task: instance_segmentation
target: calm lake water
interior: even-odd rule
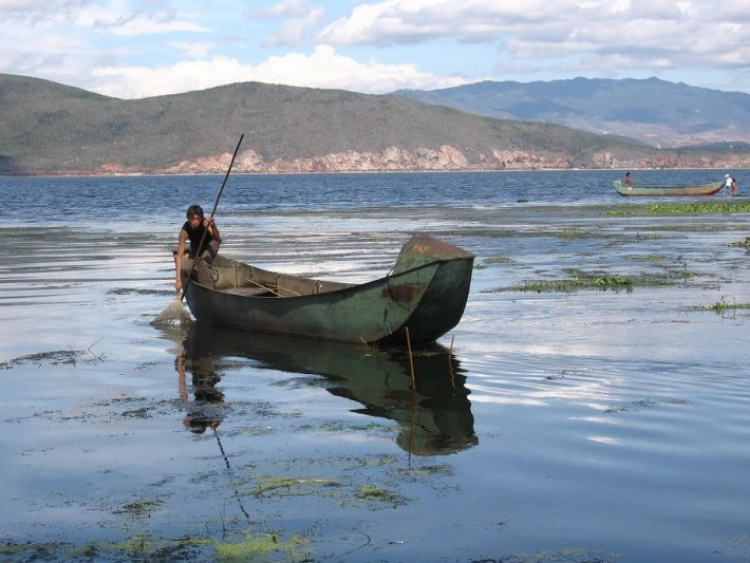
[[[728,245],[750,237],[750,214],[663,217],[607,214],[654,201],[618,197],[610,183],[621,174],[609,171],[448,174],[232,175],[216,212],[225,255],[279,271],[360,283],[386,274],[410,234],[425,231],[477,254],[471,293],[463,321],[433,347],[415,352],[416,390],[412,385],[409,359],[403,350],[269,337],[203,325],[156,327],[150,322],[173,299],[171,252],[187,205],[200,202],[209,213],[224,177],[0,178],[0,406],[0,473],[0,560],[38,560],[483,561],[749,561],[750,555],[750,376],[747,368],[750,307],[731,307],[716,313],[710,305],[750,305],[748,251]],[[691,184],[719,180],[723,170],[635,172],[639,184]],[[576,279],[614,280],[619,276],[637,282],[618,290],[581,287],[568,291],[529,291],[530,285]],[[749,173],[737,170],[741,190]]]

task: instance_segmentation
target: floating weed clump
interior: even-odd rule
[[[492,265],[497,264],[507,264],[512,262],[510,258],[505,257],[501,256],[492,256],[486,258],[480,262],[476,262],[474,265],[474,269],[480,270]]]
[[[394,506],[402,505],[407,503],[408,499],[400,494],[370,485],[361,485],[356,494],[356,499],[352,504],[361,503],[382,503]]]
[[[729,201],[719,202],[715,202],[663,203],[629,207],[629,209],[621,209],[609,211],[607,213],[614,216],[656,216],[679,215],[714,214],[735,213],[746,213],[750,212],[750,202],[746,201],[738,202],[733,202]]]
[[[398,460],[394,455],[382,454],[384,455],[377,455],[369,457],[362,458],[357,460],[359,467],[371,468],[378,467],[385,467],[389,466],[393,464]]]
[[[174,296],[174,289],[168,289],[163,290],[153,289],[130,288],[114,288],[107,291],[106,293],[110,295],[120,296],[133,295],[156,296]]]
[[[69,550],[71,545],[60,543],[26,543],[22,544],[12,543],[4,543],[0,548],[0,556],[3,556],[3,561],[6,558],[24,558],[18,560],[29,561],[42,561],[54,559],[58,553]]]
[[[284,556],[287,561],[298,561],[309,560],[311,553],[306,547],[309,541],[299,536],[293,536],[286,541],[282,541],[277,533],[270,533],[256,534],[246,533],[244,540],[236,543],[213,542],[217,561],[226,562],[268,561],[278,560],[278,556]]]
[[[741,248],[750,249],[750,237],[746,237],[744,241],[735,242],[733,243],[729,243],[728,247],[737,247]]]
[[[673,270],[661,275],[645,274],[637,276],[628,276],[619,274],[603,275],[599,272],[595,273],[589,273],[574,269],[566,269],[565,271],[570,277],[565,279],[551,280],[527,281],[520,285],[486,290],[482,293],[517,292],[535,292],[539,293],[550,292],[570,293],[575,291],[588,289],[611,290],[618,291],[623,290],[630,291],[637,286],[648,287],[653,287],[675,285],[697,277],[698,273],[684,269],[678,270]]]
[[[336,488],[341,486],[341,482],[336,479],[320,478],[298,477],[279,477],[265,476],[259,478],[256,488],[253,492],[254,496],[265,498],[269,496],[302,496],[312,494],[321,494],[321,489],[326,488]]]
[[[88,561],[100,559],[109,560],[137,560],[146,561],[151,560],[155,554],[160,553],[179,551],[182,547],[181,542],[159,541],[151,539],[146,535],[138,534],[119,543],[115,543],[100,541],[88,543],[81,547],[66,549],[65,560],[84,560]]]
[[[152,540],[144,535],[137,535],[120,543],[96,542],[89,543],[79,548],[73,548],[52,544],[44,547],[44,554],[49,558],[88,561],[100,559],[108,560],[149,561],[175,561],[179,560],[198,561],[209,560],[226,562],[241,561],[308,561],[313,551],[307,547],[308,540],[295,535],[284,541],[275,531],[256,534],[245,532],[235,541],[220,541],[207,538],[185,538],[175,541],[166,540],[158,541]],[[19,546],[24,549],[13,553],[42,555],[38,546]]]
[[[0,369],[9,369],[15,366],[27,364],[40,366],[46,364],[55,366],[60,365],[71,365],[75,367],[76,364],[86,359],[86,352],[69,350],[54,351],[32,354],[20,357],[4,362],[0,363]]]
[[[650,254],[646,255],[631,256],[627,258],[634,262],[642,262],[653,263],[666,261],[669,258],[665,255],[659,254]]]
[[[720,314],[728,311],[745,310],[750,310],[750,304],[737,303],[736,301],[729,304],[723,297],[718,301],[709,305],[696,308],[699,310],[706,310],[715,312]]]
[[[136,518],[148,517],[153,512],[162,508],[162,503],[157,501],[140,501],[127,504],[119,509],[114,511],[115,514],[126,514]]]
[[[455,473],[454,467],[447,465],[431,465],[415,468],[411,468],[403,471],[403,473],[407,474],[412,477],[421,478],[437,476],[449,476]]]
[[[557,550],[547,550],[530,553],[526,553],[504,556],[491,561],[501,561],[504,563],[608,563],[616,561],[621,557],[616,553],[595,552],[583,549],[571,548],[564,548]]]

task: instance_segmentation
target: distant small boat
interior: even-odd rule
[[[415,235],[403,246],[391,274],[361,285],[304,278],[265,270],[217,255],[209,267],[202,263],[195,269],[193,281],[187,285],[185,297],[192,313],[198,320],[238,327],[255,331],[317,339],[360,342],[413,343],[433,342],[457,325],[463,314],[469,293],[474,255],[462,249],[426,235]]]
[[[722,181],[701,185],[687,186],[667,186],[663,187],[649,186],[624,186],[621,180],[613,181],[614,187],[619,194],[623,196],[710,196],[721,190],[725,183]]]

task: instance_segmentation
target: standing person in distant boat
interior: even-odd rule
[[[623,186],[630,187],[634,187],[636,183],[632,180],[630,172],[626,172],[625,177],[623,181]]]
[[[725,196],[728,198],[738,193],[735,180],[729,174],[725,174],[725,184],[724,182]]]
[[[218,252],[221,241],[221,236],[213,217],[205,218],[203,210],[199,205],[191,205],[186,212],[187,220],[180,230],[178,248],[175,261],[176,271],[175,286],[178,292],[182,290],[182,273],[186,242],[190,240],[189,259],[199,258],[208,264]],[[203,245],[200,250],[198,247],[203,239]]]

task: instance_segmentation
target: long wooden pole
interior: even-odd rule
[[[244,133],[241,135],[224,178],[213,207],[210,217],[213,218],[215,214],[221,197],[237,155],[244,138]],[[197,249],[195,257],[191,264],[183,290],[180,301],[184,300],[187,289],[192,277],[192,274],[197,263],[200,258],[201,251],[209,229],[205,229]]]

